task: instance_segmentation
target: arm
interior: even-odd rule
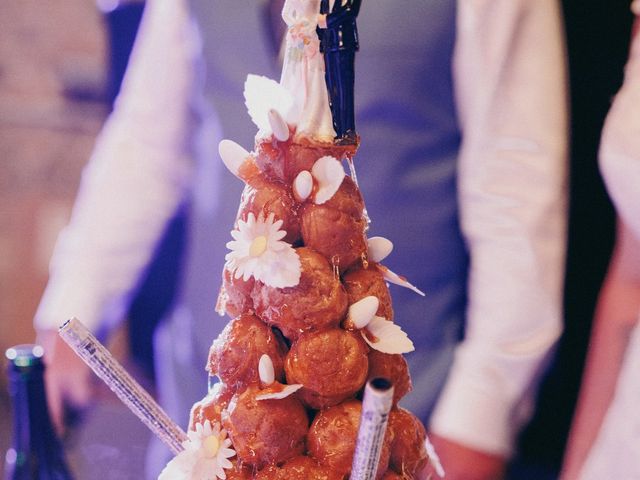
[[[638,215],[638,206],[640,202],[640,137],[637,130],[640,123],[640,111],[637,107],[640,103],[640,33],[636,33],[640,24],[640,17],[634,23],[634,32],[628,61],[625,67],[625,74],[623,86],[617,94],[605,122],[603,130],[599,155],[600,168],[608,190],[620,217],[637,238],[640,238],[640,215]]]
[[[287,25],[291,27],[291,26],[295,25],[296,21],[295,15],[297,2],[294,0],[286,0],[283,7],[281,15],[283,20]]]
[[[353,11],[353,15],[357,17],[358,16],[362,1],[363,0],[352,0],[350,1],[351,5],[351,10]]]
[[[634,237],[624,225],[620,224],[616,244],[608,272],[599,297],[581,390],[569,439],[561,478],[568,480],[576,480],[598,433],[606,412],[613,397],[618,377],[631,332],[637,322],[640,311],[640,239]]]
[[[456,351],[451,373],[429,427],[438,437],[457,443],[493,462],[497,476],[499,460],[510,456],[516,433],[529,415],[535,381],[544,360],[561,332],[562,290],[566,219],[566,174],[567,132],[565,62],[559,8],[556,0],[499,0],[488,2],[466,0],[458,2],[458,32],[454,62],[454,77],[463,139],[459,161],[459,189],[461,225],[470,252],[469,299],[465,338]],[[458,478],[452,472],[461,461],[454,458],[444,467],[449,470],[448,478]]]
[[[577,478],[601,427],[606,412],[612,399],[631,330],[637,321],[640,310],[640,222],[638,218],[638,207],[640,199],[640,141],[637,132],[640,116],[637,107],[640,97],[640,37],[637,33],[639,21],[635,21],[630,57],[626,67],[624,84],[617,96],[607,117],[603,131],[599,159],[603,176],[620,217],[617,239],[610,265],[599,297],[581,390],[567,446],[562,474],[563,479],[571,480]]]
[[[330,28],[334,27],[343,23],[347,19],[351,17],[354,21],[359,12],[360,2],[356,1],[357,2],[350,2],[343,6],[339,4],[338,9],[334,8],[331,13],[327,15],[326,20],[327,27]]]
[[[87,369],[57,339],[56,328],[70,316],[76,316],[95,332],[109,328],[122,319],[134,290],[168,221],[184,198],[192,175],[193,165],[188,149],[194,118],[190,104],[196,76],[193,62],[197,54],[197,44],[185,4],[174,0],[153,0],[148,3],[124,82],[114,110],[100,134],[89,162],[83,174],[71,221],[59,238],[51,263],[49,281],[35,317],[39,338],[47,348],[49,397],[55,419],[60,422],[61,397],[69,396],[81,403],[86,400]]]

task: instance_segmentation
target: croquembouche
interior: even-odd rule
[[[160,479],[240,479],[339,480],[349,478],[361,413],[363,388],[368,379],[384,376],[394,384],[394,396],[376,479],[416,479],[429,460],[424,425],[412,414],[396,404],[413,388],[404,354],[413,350],[413,344],[394,320],[389,282],[423,293],[381,263],[392,252],[392,242],[382,237],[367,238],[369,220],[355,174],[354,164],[359,138],[353,136],[346,142],[336,138],[318,32],[327,27],[327,18],[320,14],[320,0],[286,0],[282,17],[288,25],[281,82],[250,74],[245,84],[245,103],[258,131],[252,153],[230,140],[223,140],[219,147],[220,156],[231,173],[245,184],[222,276],[223,283],[217,302],[217,311],[232,318],[211,347],[206,368],[214,381],[206,397],[192,407],[186,449],[167,465]]]

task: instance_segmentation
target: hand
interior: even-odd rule
[[[499,456],[482,452],[465,446],[432,433],[430,433],[429,437],[435,448],[446,474],[445,480],[498,480],[504,477],[506,466],[506,460]],[[419,480],[435,479],[439,478],[429,464],[426,469],[421,474]]]
[[[559,480],[575,480],[579,478],[579,474],[582,468],[582,464],[574,465],[568,465],[564,464],[562,468],[560,473],[558,477]]]
[[[93,395],[91,370],[84,362],[59,336],[56,330],[39,330],[37,336],[37,342],[44,348],[46,393],[52,421],[59,434],[63,434],[65,429],[64,419],[65,407],[74,410],[82,410],[87,408]]]

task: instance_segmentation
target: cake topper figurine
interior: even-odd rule
[[[332,142],[335,134],[332,124],[332,114],[329,108],[327,89],[325,81],[325,70],[323,58],[319,51],[319,39],[316,30],[318,25],[320,6],[320,0],[286,0],[282,12],[282,17],[287,26],[285,54],[280,84],[288,90],[293,96],[293,117],[297,121],[296,136],[314,137],[316,140]]]
[[[356,20],[362,0],[321,0],[318,34],[320,38],[320,51],[324,54],[326,73],[326,80],[334,128],[336,132],[336,143],[342,145],[357,144],[357,138],[355,126],[354,103],[354,69],[355,53],[359,48]]]

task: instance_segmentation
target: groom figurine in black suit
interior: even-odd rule
[[[325,75],[333,121],[333,125],[336,132],[336,143],[343,145],[357,144],[357,137],[355,128],[354,105],[354,67],[355,53],[359,48],[356,20],[362,0],[321,0],[320,13],[322,18],[326,18],[325,22],[319,21],[318,35],[320,39],[320,51],[324,54],[326,74]]]

